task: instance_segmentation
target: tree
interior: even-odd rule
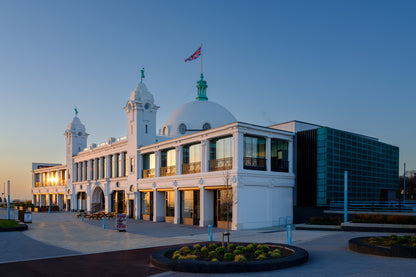
[[[416,170],[409,170],[411,171],[406,171],[405,176],[406,174],[406,199],[416,199]],[[399,181],[400,191],[401,199],[403,196],[403,192],[404,180],[403,176],[399,176]]]

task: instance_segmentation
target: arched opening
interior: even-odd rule
[[[85,211],[86,210],[86,206],[87,196],[86,192],[78,192],[77,195],[77,210],[81,210]]]
[[[105,209],[105,201],[104,194],[103,190],[99,187],[96,187],[93,192],[92,197],[91,208],[91,212],[96,212],[101,211]]]

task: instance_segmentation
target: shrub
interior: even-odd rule
[[[320,217],[311,217],[309,221],[309,224],[322,225],[340,225],[343,221],[344,220],[340,217],[322,216]]]
[[[234,261],[237,262],[245,262],[248,260],[244,257],[246,256],[241,255],[237,255],[234,257]]]
[[[207,247],[205,246],[203,246],[200,251],[202,254],[207,255],[208,255],[208,251],[209,252]]]
[[[253,251],[257,248],[257,244],[255,243],[253,243],[247,246],[249,249],[249,251]]]
[[[224,255],[224,259],[227,260],[233,260],[234,259],[234,255],[231,253],[225,253]]]
[[[256,259],[259,260],[263,260],[267,259],[265,254],[261,254],[259,255],[258,255]]]
[[[185,259],[196,260],[197,258],[197,256],[192,254],[189,254],[185,256]]]
[[[250,252],[250,248],[246,247],[243,247],[243,252],[247,253]]]
[[[242,246],[237,246],[235,250],[238,250],[243,251],[244,247]]]
[[[232,252],[236,255],[238,255],[242,254],[242,251],[237,249]]]
[[[208,245],[208,249],[209,251],[213,251],[218,247],[214,244],[212,243]]]
[[[182,255],[178,252],[180,251],[175,251],[172,257],[173,259],[178,260]]]
[[[210,251],[208,255],[209,258],[213,258],[217,257],[217,252],[215,251]]]
[[[217,247],[215,251],[219,254],[222,255],[226,252],[226,248],[222,247]]]
[[[262,250],[264,252],[268,252],[269,251],[269,247],[262,245],[257,245],[257,250]]]
[[[231,250],[235,250],[237,246],[235,245],[237,244],[229,244],[230,251]]]
[[[179,251],[181,252],[179,253],[187,254],[191,252],[192,251],[188,248],[190,247],[182,247]]]
[[[193,246],[193,251],[196,253],[200,253],[201,251],[201,246],[198,244],[197,244]]]
[[[254,256],[258,257],[260,255],[264,255],[264,252],[261,250],[257,250],[254,252]]]
[[[216,262],[220,261],[216,258],[211,259],[212,262]]]
[[[274,251],[270,251],[269,254],[270,257],[273,258],[277,258],[281,257],[280,251],[276,252]]]

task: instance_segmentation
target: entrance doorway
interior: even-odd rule
[[[112,200],[111,210],[112,212],[121,213],[127,213],[127,210],[126,195],[124,191],[125,190],[116,190],[118,191],[113,191],[113,193],[111,195],[111,202]]]
[[[141,219],[151,221],[153,220],[153,192],[151,191],[149,192],[140,192],[141,218]]]
[[[102,211],[105,209],[105,199],[103,190],[99,187],[96,187],[93,192],[92,196],[91,211],[91,212],[95,212]]]
[[[220,189],[215,191],[214,198],[214,226],[219,227],[217,228],[227,229],[227,222],[228,224],[228,228],[231,229],[232,217],[232,205],[233,207],[232,198],[232,188],[228,189]]]
[[[134,218],[134,200],[129,200],[129,218]]]
[[[188,225],[199,225],[200,215],[200,191],[198,190],[188,190],[186,191],[181,191],[181,215],[182,223]]]

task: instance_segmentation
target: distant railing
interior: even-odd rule
[[[416,211],[416,205],[409,203],[403,204],[402,200],[383,201],[379,200],[368,200],[364,201],[348,201],[348,211],[377,211],[379,212],[384,211]],[[344,210],[344,201],[340,200],[341,201],[331,200],[328,203],[328,210]]]
[[[142,172],[143,178],[151,178],[155,177],[155,169],[144,169]]]
[[[169,166],[165,167],[160,167],[160,175],[161,177],[166,176],[172,176],[176,174],[176,166]]]
[[[232,157],[228,157],[228,158],[219,159],[209,160],[209,171],[214,171],[227,170],[232,169],[233,158]]]
[[[195,162],[193,163],[184,163],[182,166],[182,174],[192,174],[201,172],[201,162]]]

